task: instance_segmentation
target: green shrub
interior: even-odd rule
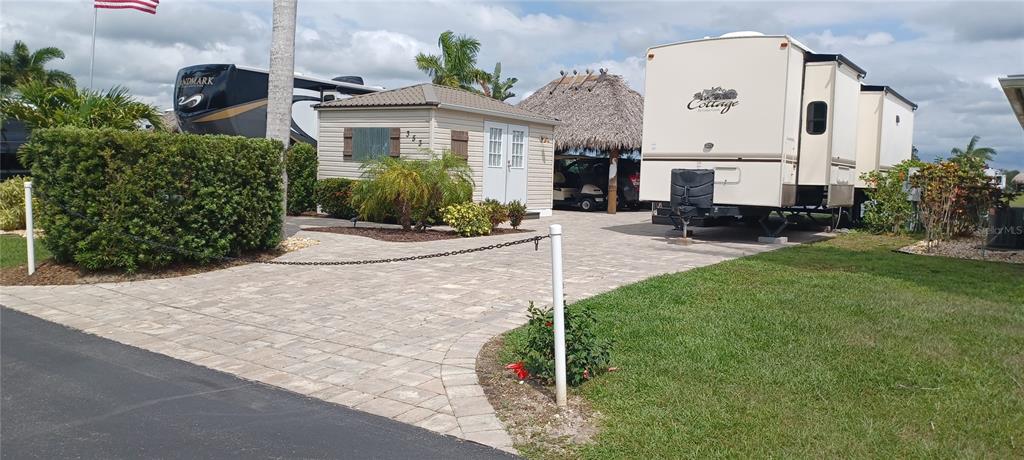
[[[317,180],[317,171],[318,165],[316,148],[308,144],[299,142],[293,145],[286,154],[286,166],[288,179],[287,196],[287,204],[288,214],[295,215],[314,210],[316,206],[314,198],[314,190]]]
[[[571,386],[577,386],[596,375],[607,371],[610,360],[611,341],[598,337],[596,330],[596,318],[589,308],[580,306],[565,309],[566,374],[567,384]],[[528,309],[529,321],[526,327],[525,348],[522,352],[524,365],[531,375],[545,382],[553,382],[555,376],[553,322],[553,310],[549,308],[538,308],[531,301]]]
[[[459,234],[466,237],[486,235],[490,234],[492,229],[488,210],[482,205],[470,202],[448,206],[442,210],[443,219],[446,224],[450,226]]]
[[[0,229],[5,231],[25,229],[26,224],[24,191],[24,185],[25,181],[30,179],[19,176],[14,176],[0,183]]]
[[[494,199],[486,199],[481,204],[488,213],[488,218],[491,224],[492,229],[496,228],[504,222],[508,221],[509,217],[508,209],[505,205]]]
[[[971,235],[979,228],[990,208],[1006,206],[1008,197],[1002,196],[1002,192],[985,173],[986,164],[982,158],[966,155],[961,155],[948,160],[925,164],[911,179],[912,185],[920,189],[921,197],[918,207],[927,240],[943,240]]]
[[[271,249],[279,243],[282,227],[281,143],[271,140],[224,136],[158,133],[109,129],[55,128],[33,131],[31,141],[20,149],[31,160],[36,197],[40,207],[39,226],[46,231],[45,244],[59,262],[74,262],[88,270],[155,268],[177,262],[208,263],[248,250]]]
[[[506,206],[510,226],[514,229],[518,229],[527,213],[527,209],[526,205],[516,199],[515,201],[509,202]]]
[[[349,219],[357,215],[356,210],[351,203],[352,189],[356,181],[344,178],[328,178],[317,181],[315,187],[315,203],[320,206],[322,211],[335,218]]]
[[[387,157],[363,164],[362,180],[353,189],[352,203],[364,219],[380,221],[392,215],[405,230],[416,229],[421,230],[436,222],[442,209],[448,206],[470,201],[473,185],[470,170],[466,161],[446,152],[428,160],[414,160]]]
[[[869,200],[865,204],[863,220],[865,226],[870,232],[881,233],[903,234],[907,232],[915,218],[914,207],[908,199],[908,190],[904,187],[907,182],[909,168],[922,166],[922,162],[914,160],[907,160],[884,172],[874,171],[865,174],[861,177],[871,187],[865,190]]]

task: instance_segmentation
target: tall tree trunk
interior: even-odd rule
[[[267,125],[266,134],[267,138],[279,140],[285,146],[281,153],[282,167],[282,183],[284,190],[282,206],[282,220],[287,212],[287,192],[288,182],[287,173],[284,167],[284,156],[289,144],[294,77],[294,47],[296,24],[297,0],[273,0],[272,41],[270,53],[270,64],[268,85]]]

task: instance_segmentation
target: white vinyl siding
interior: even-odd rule
[[[526,126],[528,130],[528,138],[524,139],[524,146],[529,153],[526,157],[528,208],[535,211],[550,210],[552,206],[553,170],[554,148],[553,125],[537,123],[439,108],[437,112],[437,129],[434,136],[435,148],[438,152],[451,147],[451,130],[469,132],[468,152],[468,159],[476,186],[474,190],[474,200],[479,202],[482,198],[483,170],[486,159],[487,138],[484,128],[484,121],[505,124]]]
[[[468,135],[467,158],[475,185],[474,200],[479,202],[482,196],[483,170],[486,159],[485,151],[487,142],[484,127],[484,121],[528,127],[521,141],[526,153],[524,166],[527,171],[527,206],[530,210],[547,211],[552,208],[552,185],[554,150],[553,125],[537,123],[447,109],[431,109],[427,108],[409,109],[366,108],[337,110],[325,109],[319,112],[318,178],[336,177],[359,179],[361,162],[343,156],[344,128],[374,127],[379,128],[401,128],[401,158],[426,158],[431,150],[437,153],[451,149],[451,131],[465,131]],[[431,111],[435,114],[434,124],[431,121]]]
[[[422,150],[429,147],[430,109],[388,109],[374,108],[372,109],[320,110],[318,128],[318,178],[343,177],[357,180],[361,175],[361,161],[357,161],[355,156],[348,158],[343,157],[344,141],[344,128],[401,128],[400,144],[401,156],[406,158],[426,157]]]

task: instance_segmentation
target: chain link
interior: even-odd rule
[[[277,265],[318,266],[334,266],[378,264],[409,261],[453,256],[485,251],[518,245],[533,242],[535,245],[535,250],[538,249],[540,241],[550,237],[549,235],[541,235],[528,238],[479,247],[421,255],[389,258],[381,259],[373,259],[346,261],[281,261],[277,260],[261,261],[253,261],[259,263]]]

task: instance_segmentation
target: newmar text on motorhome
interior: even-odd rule
[[[653,222],[677,224],[681,221],[722,217],[763,219],[774,211],[790,210],[835,212],[843,208],[855,208],[864,197],[854,190],[865,185],[857,179],[862,172],[887,168],[910,157],[915,105],[887,87],[863,85],[866,72],[841,54],[818,54],[790,36],[740,32],[717,37],[652,47],[647,54],[640,199],[654,202]]]

